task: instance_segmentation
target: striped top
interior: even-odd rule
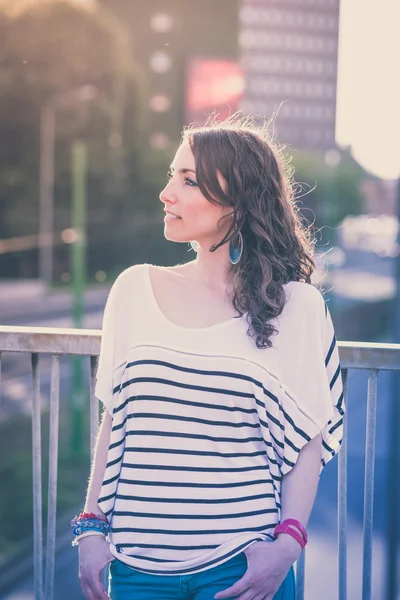
[[[301,448],[321,431],[322,435],[321,468],[339,451],[343,433],[344,402],[338,350],[330,314],[322,295],[314,286],[300,282],[290,282],[284,286],[287,303],[274,324],[280,332],[272,337],[273,347],[259,350],[247,332],[246,315],[206,328],[186,328],[171,322],[162,312],[153,292],[148,263],[130,267],[120,275],[111,289],[104,314],[101,350],[95,392],[113,418],[107,465],[98,502],[111,522],[110,549],[115,557],[142,572],[166,575],[192,574],[223,563],[256,541],[273,541],[273,528],[280,520],[282,478],[295,464]]]

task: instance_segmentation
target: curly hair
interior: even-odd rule
[[[310,234],[310,227],[304,226],[295,199],[294,171],[283,151],[283,146],[279,146],[267,132],[268,124],[256,125],[253,117],[244,117],[236,114],[220,122],[214,116],[209,118],[204,126],[191,125],[184,128],[181,142],[189,142],[195,161],[198,186],[207,200],[215,204],[233,207],[233,216],[231,226],[220,242],[209,249],[211,253],[233,238],[240,230],[243,238],[243,251],[239,263],[229,265],[233,284],[232,305],[240,317],[247,311],[248,335],[254,338],[257,348],[264,349],[272,346],[271,336],[278,332],[269,321],[281,314],[286,300],[283,285],[291,281],[302,281],[311,285],[311,275],[315,269],[314,242]],[[219,171],[227,183],[225,191],[221,186],[217,175]]]

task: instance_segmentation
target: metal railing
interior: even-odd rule
[[[87,356],[90,363],[90,446],[93,451],[99,424],[99,404],[93,393],[99,352],[101,331],[95,330],[83,330],[30,327],[4,327],[0,328],[0,376],[2,352],[30,353],[32,366],[32,417],[34,537],[34,600],[53,600],[56,530],[56,509],[59,399],[60,357],[64,355],[74,355]],[[380,370],[400,370],[400,344],[338,342],[344,389],[344,402],[347,403],[348,368],[368,370],[368,382],[364,494],[362,600],[371,600],[372,543],[374,474],[377,394],[377,379]],[[50,415],[48,497],[46,556],[45,568],[43,574],[42,523],[41,445],[39,360],[40,354],[51,354]],[[338,502],[339,600],[347,600],[347,419],[345,415],[342,447],[338,459]],[[304,600],[305,554],[304,550],[296,566],[297,591],[295,600]]]

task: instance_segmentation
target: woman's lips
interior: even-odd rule
[[[166,214],[164,218],[164,220],[165,222],[170,221],[181,220],[181,218],[170,214]]]

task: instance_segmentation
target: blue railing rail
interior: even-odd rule
[[[1,358],[4,352],[30,353],[31,357],[32,373],[32,438],[34,570],[34,600],[53,600],[55,555],[58,443],[60,357],[67,355],[87,356],[90,368],[90,446],[93,451],[99,424],[99,404],[93,392],[100,346],[101,332],[97,330],[71,329],[58,329],[38,327],[12,327],[0,326],[0,384],[1,380]],[[348,369],[362,369],[368,372],[364,497],[362,600],[371,600],[373,502],[378,373],[382,370],[400,371],[400,344],[338,342],[344,389],[344,402],[347,403],[347,391]],[[42,483],[41,472],[42,464],[41,447],[39,362],[41,354],[51,354],[50,416],[48,495],[47,532],[45,555],[45,568],[43,569]],[[339,600],[347,600],[347,419],[345,415],[342,447],[338,459],[338,541],[339,563],[338,573],[339,589]],[[296,600],[304,600],[305,563],[306,551],[304,551],[296,565],[296,577],[297,583]]]

